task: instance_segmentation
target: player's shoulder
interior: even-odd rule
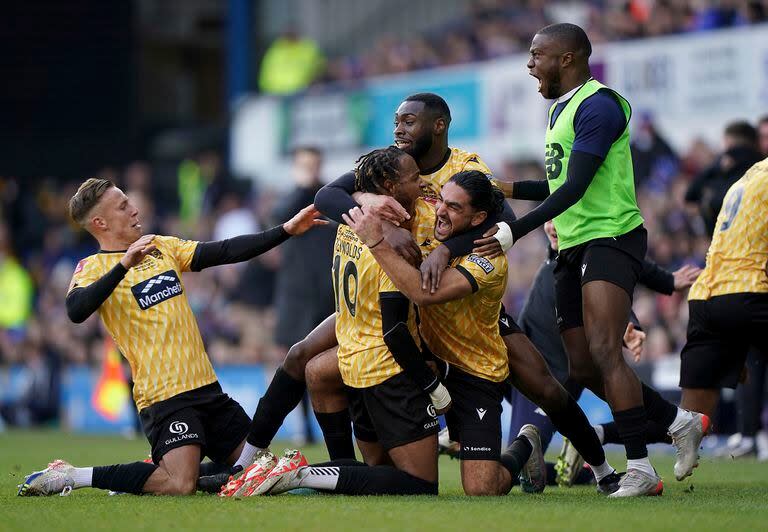
[[[469,152],[460,148],[451,148],[451,158],[453,165],[463,170],[480,170],[487,174],[491,174],[488,167],[478,154],[473,152]]]
[[[100,268],[102,264],[101,257],[99,253],[95,253],[81,259],[77,263],[74,270],[74,275],[82,274],[83,272],[92,270]]]

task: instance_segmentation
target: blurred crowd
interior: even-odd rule
[[[385,35],[377,39],[370,48],[362,52],[325,59],[313,41],[290,31],[276,40],[262,62],[260,85],[263,92],[281,94],[302,90],[313,83],[332,82],[351,82],[372,76],[401,73],[415,70],[469,63],[527,51],[534,31],[546,25],[566,21],[576,23],[585,29],[593,44],[605,42],[736,27],[768,21],[768,0],[587,0],[546,2],[542,0],[478,0],[471,3],[468,12],[462,17],[447,24],[408,38]]]

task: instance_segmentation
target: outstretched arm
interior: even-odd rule
[[[311,204],[302,210],[287,222],[281,225],[257,234],[243,235],[229,239],[209,242],[202,242],[198,244],[191,264],[191,271],[199,271],[208,267],[245,261],[253,258],[275,247],[294,235],[299,235],[318,225],[326,225],[328,221],[316,218],[321,213]]]

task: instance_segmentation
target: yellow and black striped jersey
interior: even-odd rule
[[[722,208],[717,219],[712,241],[707,254],[705,269],[690,290],[689,300],[705,300],[716,296],[739,293],[768,293],[768,278],[765,267],[768,263],[768,158],[752,166],[744,176],[732,185],[725,196]]]
[[[450,179],[454,174],[467,170],[477,170],[482,172],[490,177],[492,175],[491,171],[482,161],[477,154],[468,152],[458,148],[450,148],[450,154],[447,161],[437,170],[428,174],[422,173],[421,177],[424,184],[422,188],[422,197],[433,204],[439,199],[442,188]]]
[[[505,255],[490,259],[471,254],[453,259],[450,265],[464,275],[473,287],[473,293],[463,298],[439,304],[419,308],[421,336],[433,354],[468,373],[495,382],[500,382],[508,376],[508,362],[506,348],[500,335],[498,322],[502,300],[506,287],[508,271],[508,263]],[[423,223],[414,235],[424,254],[428,254],[441,243],[434,240],[434,222],[436,215],[433,210],[431,227],[428,231]]]
[[[360,388],[374,386],[401,372],[402,368],[396,362],[383,339],[382,320],[379,299],[382,293],[399,292],[372,255],[353,230],[345,225],[339,225],[334,246],[334,255],[332,272],[336,303],[336,335],[339,346],[338,353],[339,367],[343,380],[349,387]],[[417,200],[412,232],[423,231],[422,225],[429,224],[428,231],[432,232],[434,225],[433,207],[422,200]],[[420,345],[415,315],[412,307],[409,313],[408,326],[416,342]]]
[[[146,256],[141,263],[130,269],[112,293],[99,308],[99,313],[109,333],[130,364],[134,384],[133,395],[139,410],[176,395],[215,382],[217,378],[206,353],[196,320],[185,296],[181,273],[189,270],[198,242],[182,240],[174,237],[156,236],[153,241],[157,249]],[[100,252],[81,260],[76,267],[70,288],[85,287],[98,280],[113,268],[125,254],[121,252]]]

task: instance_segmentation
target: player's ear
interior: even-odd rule
[[[446,120],[442,117],[438,117],[433,124],[433,134],[438,136],[444,134],[447,128]]]
[[[392,196],[394,195],[394,191],[396,187],[397,182],[391,179],[385,179],[382,185],[388,195]]]
[[[94,215],[86,225],[86,229],[89,226],[95,229],[106,229],[107,225],[106,220],[102,216],[98,215]]]
[[[561,60],[560,58],[561,66],[561,67],[565,67],[573,64],[574,62],[574,53],[572,52],[565,52],[565,53],[561,55]]]
[[[471,227],[476,227],[483,223],[487,218],[487,211],[476,211],[473,215],[470,221]]]

